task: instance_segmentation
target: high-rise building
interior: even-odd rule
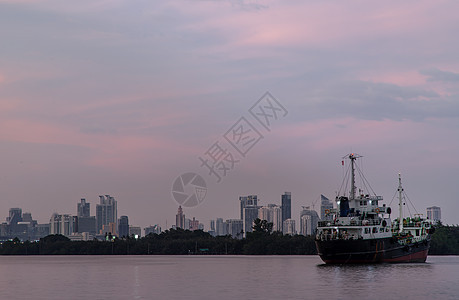
[[[244,208],[243,215],[243,223],[244,235],[245,237],[247,232],[253,232],[253,228],[254,222],[258,217],[258,206],[248,206]]]
[[[250,196],[245,196],[239,197],[240,203],[240,216],[242,220],[243,218],[243,214],[244,208],[249,206],[251,207],[258,206],[258,200],[257,195],[248,195]]]
[[[185,228],[185,214],[184,214],[182,209],[179,205],[178,212],[176,215],[176,228],[186,229]]]
[[[100,204],[96,204],[96,228],[99,233],[102,233],[103,225],[107,226],[111,223],[115,223],[115,229],[117,229],[117,202],[113,196],[112,198],[109,194],[104,196],[99,196],[100,200]],[[114,231],[112,234],[116,234]]]
[[[330,220],[332,219],[332,215],[331,214],[327,215],[325,212],[327,211],[325,210],[329,210],[333,209],[333,202],[328,199],[328,198],[321,194],[321,200],[320,215],[320,219],[323,220]]]
[[[121,237],[128,237],[129,235],[129,221],[128,216],[121,216],[118,221],[118,236]]]
[[[216,236],[223,236],[227,234],[227,232],[226,228],[225,223],[224,223],[222,218],[217,218],[216,221]]]
[[[17,236],[21,231],[21,234],[23,230],[22,226],[18,225],[18,223],[22,222],[23,218],[22,217],[22,209],[20,208],[10,208],[9,213],[9,217],[7,217],[7,220],[9,235],[13,236]]]
[[[282,216],[282,222],[284,222],[286,220],[291,218],[291,193],[289,192],[285,192],[281,197]]]
[[[295,222],[296,221],[292,219],[288,219],[283,222],[283,227],[284,229],[283,234],[294,235],[296,234]]]
[[[227,219],[226,222],[227,234],[232,236],[232,238],[241,239],[242,239],[243,235],[243,221],[239,219]]]
[[[7,217],[7,221],[8,225],[13,226],[17,224],[18,222],[22,222],[22,209],[20,208],[10,208],[9,213],[9,217]]]
[[[156,225],[151,226],[144,228],[144,231],[146,237],[149,234],[160,234],[161,232],[161,228],[160,226],[156,224]]]
[[[240,203],[241,214],[240,214],[243,221],[244,237],[247,232],[252,232],[253,230],[253,221],[258,218],[258,210],[259,208],[258,203],[258,199],[257,195],[251,195],[247,196],[239,197]]]
[[[51,216],[50,221],[50,226],[49,233],[52,234],[59,234],[67,236],[71,235],[74,231],[74,226],[75,218],[72,216],[68,214],[59,214],[55,213]]]
[[[216,229],[215,226],[215,220],[210,220],[210,224],[209,228],[210,226],[210,231],[214,231],[214,233]]]
[[[441,208],[436,206],[432,206],[427,208],[427,218],[435,222],[441,221]]]
[[[117,228],[118,230],[116,223],[111,222],[108,224],[104,224],[101,229],[100,234],[103,234],[115,236],[117,235]]]
[[[134,236],[136,238],[140,238],[141,236],[141,228],[138,226],[129,226],[129,234],[130,236]]]
[[[33,220],[30,212],[24,212],[22,215],[22,222],[27,222],[31,223],[35,220]]]
[[[90,216],[88,217],[77,217],[78,226],[76,231],[80,233],[87,232],[92,235],[95,235],[96,233],[96,217],[94,216]]]
[[[200,224],[198,220],[194,219],[196,218],[194,216],[192,221],[191,219],[190,222],[189,229],[192,231],[198,230],[199,228],[199,224]]]
[[[79,218],[82,217],[90,217],[90,203],[87,203],[85,198],[81,198],[80,203],[77,203],[77,215]]]
[[[282,232],[282,212],[281,208],[277,205],[273,204],[268,204],[268,206],[264,206],[258,209],[258,216],[261,220],[265,220],[269,222],[273,223],[273,231],[277,231]]]
[[[183,229],[188,230],[190,230],[191,220],[189,218],[185,218],[184,226]]]
[[[310,207],[303,207],[302,211],[300,213],[300,234],[303,235],[313,235],[315,232],[318,224],[319,218],[318,214],[315,210],[311,210]]]

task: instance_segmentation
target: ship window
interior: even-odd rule
[[[419,236],[419,229],[416,229],[416,236]]]
[[[376,205],[378,205],[378,201],[376,199],[374,202],[374,205],[378,206]]]
[[[364,201],[364,205],[367,205],[367,201]]]
[[[368,234],[369,232],[369,228],[367,228],[369,227],[365,228],[365,233]]]
[[[377,227],[373,227],[373,233],[376,233],[377,231]]]
[[[384,232],[384,228],[382,226],[379,230],[379,232]]]

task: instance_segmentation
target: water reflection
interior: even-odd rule
[[[399,293],[401,295],[406,294],[406,289],[414,289],[419,282],[428,281],[432,270],[432,265],[428,263],[420,263],[418,264],[377,264],[355,265],[328,265],[322,264],[316,266],[318,276],[319,276],[322,288],[327,289],[332,288],[338,291],[333,294],[339,298],[345,295],[353,295],[357,297],[367,297],[370,295],[386,295]]]

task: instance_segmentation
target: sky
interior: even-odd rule
[[[112,195],[118,202],[118,216],[128,215],[130,224],[143,227],[158,224],[165,229],[174,224],[178,206],[171,192],[176,178],[185,173],[196,173],[205,181],[207,190],[204,200],[198,205],[183,209],[187,218],[195,217],[207,227],[210,218],[239,219],[239,196],[257,194],[261,205],[280,204],[281,193],[292,192],[292,218],[299,219],[300,206],[319,206],[320,193],[333,200],[341,186],[344,170],[341,159],[348,153],[360,153],[359,166],[376,194],[383,196],[386,204],[396,208],[394,197],[400,172],[406,193],[418,212],[424,214],[428,206],[441,206],[443,223],[459,224],[459,203],[455,189],[459,181],[459,39],[458,2],[454,1],[193,1],[54,1],[0,0],[0,220],[4,221],[11,207],[20,207],[42,223],[48,222],[53,212],[75,214],[79,198],[87,198],[93,216],[99,195]],[[218,144],[233,162],[219,181],[201,161],[214,151]],[[245,140],[250,148],[241,155],[229,142],[242,123],[251,125],[258,138]],[[268,117],[249,113],[263,104],[272,103],[280,110],[272,110],[269,127],[262,126]]]

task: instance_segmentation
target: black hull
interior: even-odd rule
[[[393,238],[382,238],[384,239],[350,240],[316,240],[316,245],[318,253],[322,260],[328,264],[348,264],[371,263],[396,263],[419,262],[425,262],[427,257],[428,252],[430,245],[430,238],[424,241],[405,245],[401,245]]]

